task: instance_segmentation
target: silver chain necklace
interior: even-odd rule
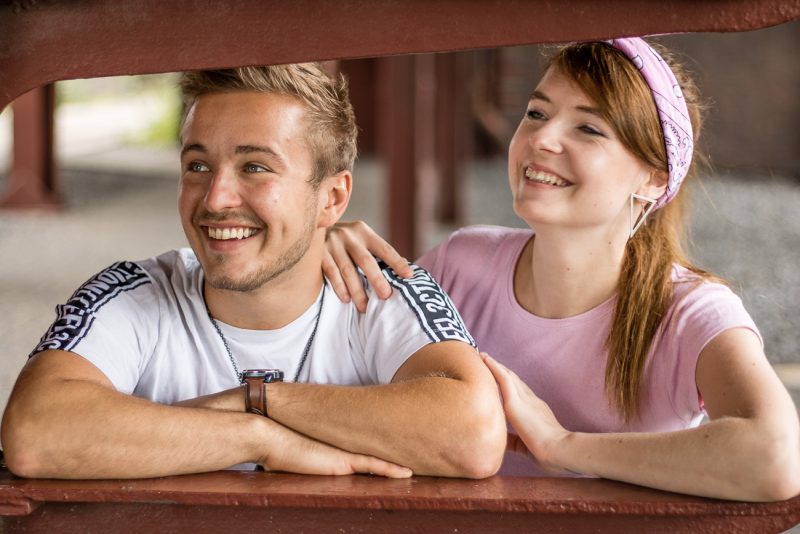
[[[299,366],[294,377],[294,382],[298,381],[303,368],[306,362],[308,354],[313,343],[319,324],[323,307],[327,282],[323,278],[323,284],[322,295],[320,302],[313,329],[305,346]],[[242,374],[239,370],[237,363],[230,349],[226,339],[216,320],[207,308],[208,316],[211,322],[219,336],[223,344],[231,363],[238,382],[242,381]]]

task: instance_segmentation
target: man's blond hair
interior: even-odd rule
[[[305,63],[284,65],[249,67],[203,71],[185,72],[180,83],[186,110],[190,109],[196,98],[204,94],[237,91],[251,91],[293,96],[306,105],[306,139],[314,162],[310,182],[317,188],[325,176],[330,176],[344,170],[352,171],[357,152],[357,129],[346,80],[341,74],[335,79],[326,72],[320,63]]]

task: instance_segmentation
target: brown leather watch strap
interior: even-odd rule
[[[266,417],[266,385],[262,377],[246,377],[244,382],[245,384],[245,403],[246,411]]]

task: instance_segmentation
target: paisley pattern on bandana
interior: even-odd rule
[[[655,209],[662,207],[674,198],[690,167],[693,151],[693,133],[687,106],[679,85],[671,69],[659,54],[640,37],[614,39],[607,42],[621,51],[634,63],[651,89],[660,120],[667,154],[669,178],[666,190],[657,200]]]

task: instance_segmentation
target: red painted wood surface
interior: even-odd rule
[[[61,198],[57,168],[54,158],[54,124],[55,93],[54,86],[51,84],[44,87],[34,89],[18,98],[14,104],[13,139],[13,158],[5,193],[0,199],[0,205],[18,208],[37,208],[52,209],[60,206]]]
[[[480,481],[423,477],[395,480],[364,476],[323,477],[255,472],[221,472],[141,480],[89,481],[25,480],[0,472],[0,530],[7,532],[26,531],[74,532],[103,531],[125,532],[174,531],[232,531],[256,524],[278,531],[343,531],[408,532],[506,532],[535,531],[544,532],[781,532],[800,522],[800,498],[774,503],[742,503],[685,496],[599,479],[515,478],[494,477]]]
[[[378,56],[407,53],[455,50],[628,35],[700,31],[738,31],[770,26],[800,16],[800,0],[664,0],[572,0],[568,2],[536,1],[428,0],[300,0],[266,3],[259,0],[174,0],[167,2],[160,0],[17,0],[0,4],[0,109],[22,93],[56,80],[126,74],[136,74],[245,65]]]

